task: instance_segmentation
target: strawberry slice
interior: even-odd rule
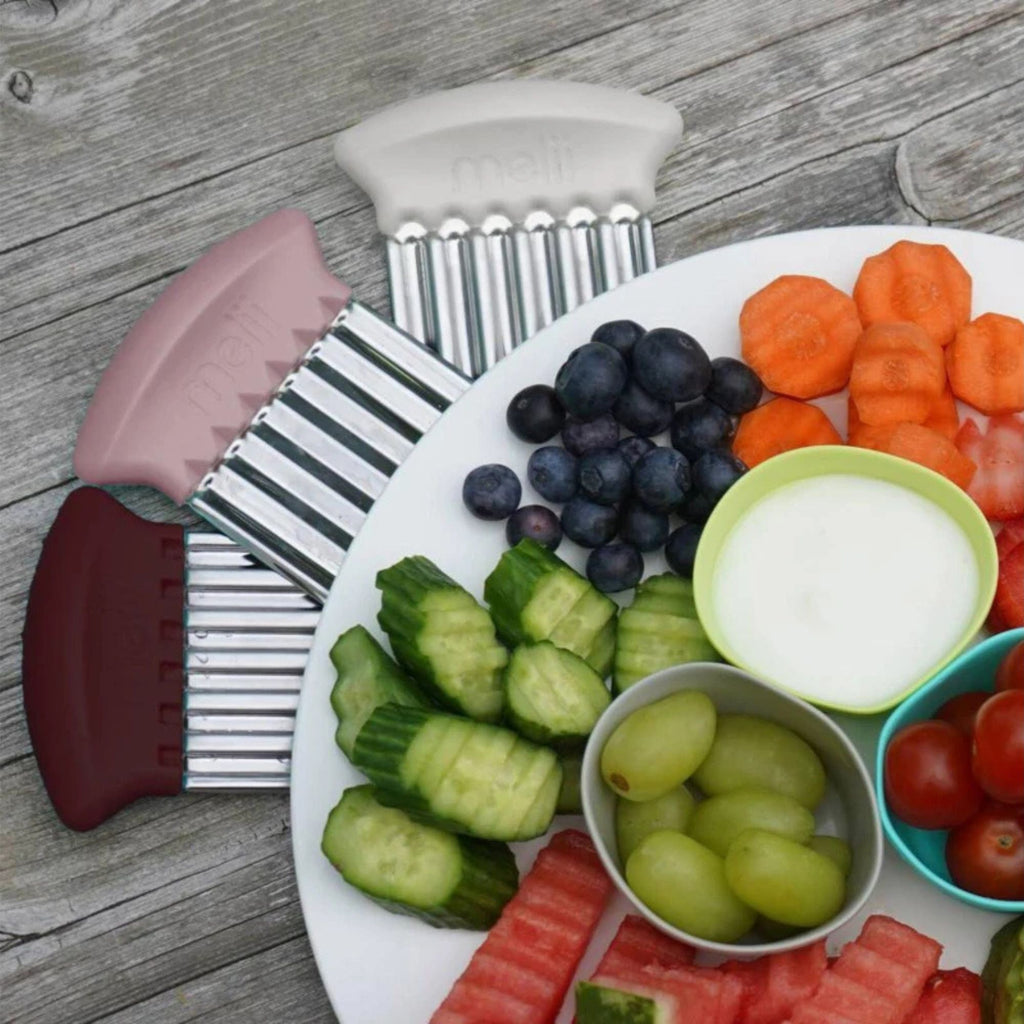
[[[1005,522],[996,537],[996,547],[1001,558],[1015,547],[1024,542],[1024,517]]]
[[[989,619],[989,627],[997,632],[1024,626],[1024,542],[1015,546],[999,560],[999,575],[993,604]]]
[[[961,453],[976,463],[978,468],[967,490],[989,520],[1003,521],[1024,515],[1024,419],[1014,413],[991,417],[986,432],[982,433],[976,421],[968,416],[957,433],[955,444]]]

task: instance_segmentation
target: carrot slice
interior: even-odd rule
[[[784,397],[773,399],[743,416],[733,441],[733,453],[751,468],[771,457],[795,449],[816,445],[842,444],[842,438],[824,413],[816,406]]]
[[[848,400],[848,425],[847,432],[848,444],[854,446],[874,449],[878,449],[879,444],[884,443],[891,433],[893,425],[888,424],[873,426],[863,423],[858,416],[856,404],[850,396]]]
[[[842,389],[848,381],[854,347],[862,328],[853,299],[821,278],[798,275],[784,275],[774,280],[746,300],[739,315],[743,360],[759,375],[767,388],[773,392],[801,399],[817,397]]]
[[[911,323],[884,323],[867,328],[857,342],[850,379],[850,395],[856,404],[859,418],[864,423],[873,426],[903,422],[923,423],[944,390],[946,381],[942,350],[920,327]]]
[[[865,327],[884,322],[910,321],[922,327],[937,345],[944,346],[953,341],[956,331],[970,320],[972,284],[970,275],[946,246],[926,244],[902,240],[883,252],[865,259],[852,294]]]
[[[922,425],[936,431],[951,440],[955,438],[960,426],[959,413],[954,395],[951,389],[947,385],[939,397]]]
[[[953,342],[946,350],[947,369],[952,390],[960,398],[982,412],[992,415],[1024,410],[1024,322],[1016,318],[987,312],[959,329]]]
[[[909,460],[943,475],[966,491],[977,470],[977,464],[971,459],[962,454],[951,440],[936,431],[915,423],[900,423],[888,427],[880,428],[883,432],[882,436],[874,438],[875,442],[867,447]]]

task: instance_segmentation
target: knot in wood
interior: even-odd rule
[[[31,76],[27,72],[20,70],[16,70],[10,75],[7,85],[10,92],[19,102],[28,104],[32,101],[34,86]]]

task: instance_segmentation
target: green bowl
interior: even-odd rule
[[[775,456],[744,475],[722,498],[705,526],[696,555],[693,577],[697,614],[710,640],[726,660],[822,707],[853,714],[869,715],[889,710],[911,694],[967,647],[983,624],[994,597],[998,574],[998,561],[992,529],[975,503],[964,491],[940,475],[907,460],[866,449],[844,446],[813,446]],[[833,474],[858,475],[890,482],[914,491],[944,510],[962,529],[976,555],[979,577],[979,596],[972,617],[963,632],[925,673],[888,699],[873,705],[850,705],[807,696],[787,685],[785,679],[771,679],[759,666],[739,657],[730,645],[712,600],[712,581],[723,544],[732,529],[752,506],[779,488],[800,480]]]
[[[885,751],[894,733],[905,726],[931,718],[946,701],[970,690],[992,690],[995,670],[1002,659],[1015,644],[1024,640],[1024,629],[1019,628],[991,636],[956,659],[892,713],[887,720],[880,735],[876,760],[876,795],[885,834],[903,859],[928,880],[947,893],[978,908],[1007,913],[1024,913],[1024,900],[1006,901],[989,898],[961,889],[951,881],[944,855],[947,830],[917,830],[889,814],[885,798],[883,780]]]

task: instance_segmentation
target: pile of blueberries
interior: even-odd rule
[[[520,440],[539,445],[528,458],[528,481],[545,500],[562,506],[560,516],[544,505],[519,506],[523,487],[510,467],[492,463],[470,471],[463,485],[463,502],[474,515],[489,520],[505,520],[509,546],[528,536],[554,550],[564,535],[591,550],[586,567],[587,576],[600,591],[613,592],[632,588],[643,577],[643,553],[662,549],[672,570],[690,577],[702,526],[723,494],[747,469],[729,450],[738,416],[758,406],[764,388],[758,376],[740,360],[724,357],[710,360],[701,345],[688,334],[668,327],[647,331],[633,321],[621,320],[601,324],[589,342],[574,350],[558,371],[554,387],[536,383],[514,396],[506,413],[508,426]],[[668,431],[670,445],[658,445],[650,438]],[[562,446],[546,444],[560,434]],[[683,521],[673,530],[672,515]]]

